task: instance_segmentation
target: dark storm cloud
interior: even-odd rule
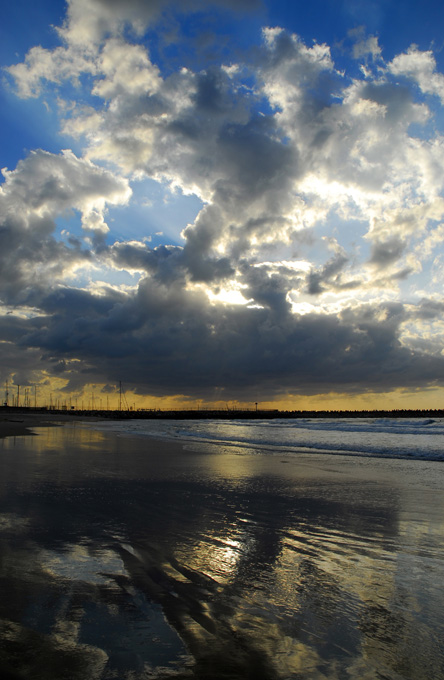
[[[227,124],[220,130],[219,139],[227,175],[231,179],[230,190],[242,194],[242,199],[253,198],[266,191],[280,190],[289,185],[292,177],[296,176],[298,171],[296,150],[287,145],[277,137],[275,122],[271,117],[261,116],[252,118],[245,124]],[[220,193],[226,194],[226,186],[218,187]]]
[[[412,95],[410,89],[404,86],[398,84],[384,83],[366,83],[361,90],[361,97],[365,100],[377,103],[385,108],[385,117],[388,122],[392,124],[397,122],[405,116],[409,114],[409,109],[412,102]]]
[[[197,76],[196,91],[192,99],[196,102],[196,111],[212,116],[226,113],[228,107],[231,101],[227,98],[225,78],[221,78],[221,72],[217,69],[211,69],[204,73]]]
[[[396,236],[393,236],[384,240],[378,240],[373,243],[370,263],[381,269],[385,268],[398,260],[403,254],[407,245],[404,240]]]
[[[190,396],[212,398],[222,394],[227,398],[270,398],[283,392],[306,393],[341,389],[354,391],[418,386],[427,382],[442,384],[444,377],[444,359],[410,351],[398,339],[400,326],[408,317],[402,305],[368,305],[342,315],[309,314],[302,316],[291,314],[284,300],[284,290],[271,278],[262,287],[256,282],[256,295],[264,304],[263,308],[210,305],[203,293],[186,290],[178,284],[165,286],[148,279],[141,281],[137,295],[122,296],[111,290],[99,296],[79,291],[65,291],[53,294],[40,304],[48,315],[39,319],[21,320],[18,328],[0,325],[7,339],[21,330],[21,346],[42,352],[42,364],[52,373],[69,380],[72,388],[86,382],[106,382],[114,384],[122,378],[128,388],[157,395],[184,393]],[[71,362],[72,357],[81,358],[81,362]]]
[[[1,359],[0,374],[2,388],[8,380],[18,385],[27,385],[41,383],[42,379],[41,370],[46,368],[47,363],[43,356],[41,349],[33,349],[22,343],[22,339],[27,335],[32,327],[32,322],[27,318],[16,318],[9,314],[0,316]]]
[[[273,312],[274,315],[279,316],[288,314],[289,310],[289,304],[287,297],[289,289],[297,289],[300,285],[302,280],[295,271],[281,266],[277,269],[266,265],[258,266],[252,266],[245,264],[242,266],[243,280],[247,287],[242,291],[245,298],[253,300],[257,304]]]
[[[308,277],[308,286],[307,290],[310,295],[316,295],[321,293],[330,288],[335,290],[351,288],[359,285],[359,281],[342,282],[341,275],[345,267],[348,263],[349,259],[344,252],[337,252],[334,256],[327,261],[324,266],[316,270],[312,270]]]
[[[415,315],[419,318],[427,320],[431,319],[440,318],[444,312],[444,302],[435,300],[427,299],[422,299],[419,304],[415,311]]]
[[[48,280],[57,280],[72,266],[90,261],[90,253],[83,251],[79,246],[68,248],[63,243],[57,242],[52,238],[51,234],[55,227],[53,221],[45,218],[32,218],[25,221],[19,217],[8,216],[0,226],[0,300],[7,304],[18,303],[32,305],[39,300],[39,291],[46,291],[48,286]]]
[[[197,282],[215,282],[233,275],[234,271],[228,258],[215,258],[207,257],[205,253],[209,246],[206,242],[203,234],[204,230],[200,229],[200,238],[195,241],[193,232],[185,247],[173,246],[159,246],[152,249],[145,244],[116,243],[108,249],[103,251],[102,256],[106,253],[114,265],[120,268],[143,271],[151,274],[155,281],[165,284],[180,281],[184,282],[188,279]],[[211,235],[208,233],[208,242],[211,242]]]
[[[29,321],[27,318],[14,316],[10,312],[0,317],[0,338],[6,343],[19,344],[20,340],[24,333],[29,332]]]
[[[155,275],[160,272],[161,279],[164,275],[165,270],[169,272],[171,278],[177,278],[181,276],[180,267],[179,268],[177,262],[184,248],[177,246],[159,246],[155,248],[151,248],[144,243],[116,242],[108,249],[108,254],[112,261],[118,268],[143,271]],[[169,278],[167,274],[165,278]]]

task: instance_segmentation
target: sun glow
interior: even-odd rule
[[[231,305],[247,305],[252,300],[246,299],[241,291],[248,287],[235,281],[231,282],[226,282],[224,286],[212,289],[202,284],[197,284],[189,285],[188,288],[199,290],[205,293],[210,303],[214,305],[218,304]]]

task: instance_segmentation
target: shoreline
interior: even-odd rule
[[[68,422],[79,421],[95,421],[100,419],[92,416],[67,415],[61,413],[43,412],[30,412],[17,409],[2,409],[0,412],[0,439],[11,436],[36,436],[32,428],[47,427],[54,427],[62,425]]]
[[[355,411],[248,411],[241,410],[225,411],[220,410],[142,411],[121,411],[109,410],[79,411],[52,410],[18,407],[0,406],[0,439],[10,436],[34,436],[33,428],[58,426],[68,422],[91,422],[103,420],[238,420],[299,419],[320,419],[385,418],[404,419],[411,418],[444,418],[444,410],[440,409],[431,410]]]

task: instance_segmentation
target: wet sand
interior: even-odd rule
[[[97,421],[97,418],[87,418],[80,416],[66,415],[57,413],[24,411],[13,409],[9,411],[4,409],[0,413],[0,439],[10,436],[34,435],[33,428],[58,426],[72,422],[85,422]]]
[[[442,464],[419,461],[391,461],[310,455],[248,454],[202,445],[189,449],[178,444],[98,432],[72,420],[66,426],[37,429],[38,436],[8,436],[0,441],[0,666],[4,677],[55,680],[175,678],[281,680],[289,678],[418,680],[444,677],[444,593],[444,484]],[[29,423],[0,423],[0,429]]]

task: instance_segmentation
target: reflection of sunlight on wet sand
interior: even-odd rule
[[[268,475],[280,477],[297,477],[304,473],[298,465],[297,472],[295,466],[297,459],[290,455],[283,459],[281,453],[264,450],[260,453],[255,449],[232,446],[193,443],[193,445],[186,444],[185,449],[191,452],[196,451],[210,451],[213,455],[206,456],[203,463],[208,474],[217,479],[228,480],[233,487],[243,486],[253,478]]]
[[[341,678],[346,671],[347,677],[372,680],[375,676],[375,668],[379,668],[383,676],[392,678],[407,661],[415,668],[415,678],[436,677],[437,666],[431,661],[430,674],[423,669],[426,658],[433,658],[433,645],[421,620],[421,589],[415,581],[421,568],[421,548],[428,536],[430,542],[428,558],[434,559],[433,545],[442,546],[442,528],[399,522],[384,528],[384,516],[375,519],[371,525],[363,514],[361,527],[359,514],[347,522],[340,518],[338,525],[290,520],[288,525],[279,528],[279,543],[274,561],[259,573],[259,580],[252,581],[247,566],[255,556],[256,544],[249,519],[238,514],[235,522],[225,523],[226,533],[203,533],[198,541],[178,546],[176,555],[191,568],[216,580],[223,600],[230,596],[233,600],[227,622],[229,628],[245,638],[252,649],[259,648],[271,662],[277,678],[298,677],[322,679]],[[440,629],[444,597],[432,604],[431,584],[426,579],[428,616]],[[236,469],[251,473],[249,461],[244,458]],[[414,653],[416,636],[422,640],[421,650]],[[438,560],[433,567],[436,573],[443,573]],[[242,587],[240,596],[236,595],[238,583],[250,584]],[[355,492],[350,492],[348,499],[355,499]],[[393,508],[393,499],[388,497],[389,507]],[[393,611],[393,602],[398,602],[397,611]],[[414,559],[419,560],[416,574]],[[370,501],[366,512],[373,510]],[[405,554],[403,543],[410,547]],[[437,556],[443,554],[439,546]]]
[[[1,448],[6,451],[14,449],[26,443],[27,449],[37,453],[41,453],[45,451],[63,450],[67,444],[72,443],[81,448],[93,447],[101,444],[106,439],[106,435],[98,430],[86,428],[80,424],[74,422],[67,425],[57,425],[49,427],[29,427],[36,436],[23,436],[17,437],[11,436],[1,440]]]
[[[40,435],[7,443],[6,455],[0,457],[0,487],[4,513],[0,515],[0,577],[12,584],[11,619],[22,623],[6,632],[17,646],[26,626],[40,632],[35,644],[52,662],[59,650],[64,659],[83,654],[87,670],[74,678],[153,678],[158,668],[180,662],[187,644],[197,664],[233,660],[245,670],[251,660],[265,666],[263,677],[284,680],[295,677],[307,680],[373,680],[378,677],[426,680],[443,676],[438,640],[443,638],[443,503],[439,496],[424,499],[425,489],[440,489],[436,466],[406,462],[352,461],[340,458],[251,453],[231,447],[198,447],[197,452],[136,438],[114,437],[86,427],[40,428]],[[239,673],[215,675],[200,669],[196,677],[248,677]],[[113,669],[101,676],[104,664]]]
[[[8,437],[0,441],[2,454],[5,462],[10,468],[10,474],[17,476],[17,481],[23,489],[30,490],[50,479],[55,488],[65,487],[67,495],[72,492],[69,487],[77,480],[85,478],[85,465],[92,466],[94,461],[86,459],[89,455],[96,452],[100,455],[106,435],[101,432],[79,426],[74,423],[67,426],[60,426],[34,428],[36,436]],[[19,453],[26,460],[26,464],[20,473],[13,470],[12,459],[7,454],[15,456]],[[5,491],[0,482],[0,494]],[[77,493],[82,493],[81,489],[77,489]]]
[[[67,442],[75,443],[76,446],[82,448],[89,448],[102,444],[105,439],[105,435],[101,431],[85,428],[74,423],[67,426],[58,426],[47,428],[34,428],[37,436],[32,438],[34,450],[40,452],[44,450],[50,451],[53,450],[59,450],[65,447]]]
[[[237,563],[242,553],[245,549],[245,545],[240,541],[231,540],[229,538],[213,535],[204,537],[199,541],[190,546],[186,547],[187,553],[183,556],[187,561],[188,566],[197,572],[207,575],[219,583],[224,585],[228,583],[235,573]],[[180,555],[181,551],[179,546],[178,555]]]

